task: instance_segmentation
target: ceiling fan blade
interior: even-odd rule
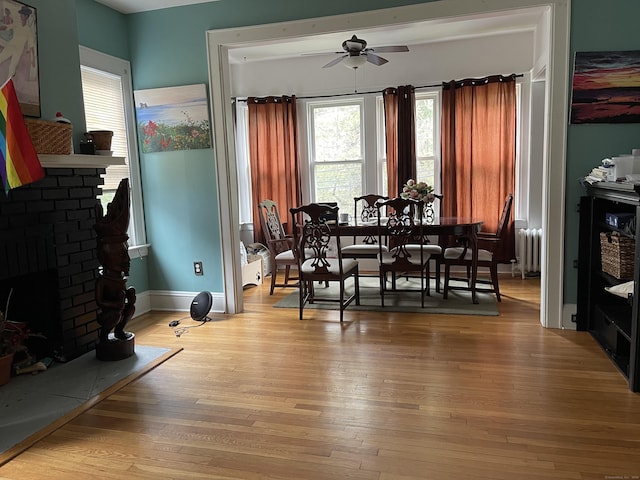
[[[322,67],[323,68],[328,68],[333,66],[340,62],[344,58],[348,56],[349,55],[343,55],[331,61]]]
[[[385,59],[370,52],[367,52],[366,55],[367,61],[375,65],[380,66],[386,63],[389,61]]]
[[[317,52],[315,53],[301,53],[300,56],[317,56],[321,55],[344,54],[344,52]]]
[[[408,52],[409,50],[407,46],[383,46],[381,47],[376,47],[368,49],[367,50],[381,53],[396,52]]]

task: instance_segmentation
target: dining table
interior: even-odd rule
[[[472,302],[475,304],[479,303],[476,289],[477,271],[478,251],[477,234],[484,220],[468,217],[441,217],[433,219],[415,227],[422,227],[422,234],[428,236],[438,236],[439,242],[443,249],[448,245],[445,239],[453,237],[464,237],[468,243],[468,248],[472,253],[472,258],[471,275],[469,287],[471,294]],[[338,224],[336,229],[334,225],[334,229],[340,236],[371,237],[376,237],[380,228],[384,228],[383,218],[379,224],[377,218],[367,222],[358,221],[357,219],[345,224]]]

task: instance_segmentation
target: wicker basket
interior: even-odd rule
[[[632,238],[620,235],[618,232],[600,232],[602,271],[620,280],[629,280],[633,279],[634,273],[635,242]]]
[[[25,121],[31,139],[37,153],[42,154],[57,154],[66,155],[71,154],[72,142],[72,124],[39,120],[26,118]]]

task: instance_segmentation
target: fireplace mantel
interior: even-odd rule
[[[125,165],[125,158],[101,155],[84,155],[80,154],[66,155],[42,154],[38,154],[42,167],[47,168],[104,168],[113,165]]]

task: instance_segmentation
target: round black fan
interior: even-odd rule
[[[207,291],[203,291],[198,294],[193,300],[191,304],[190,311],[191,318],[196,321],[206,321],[210,320],[207,316],[211,309],[213,301],[211,293]]]

